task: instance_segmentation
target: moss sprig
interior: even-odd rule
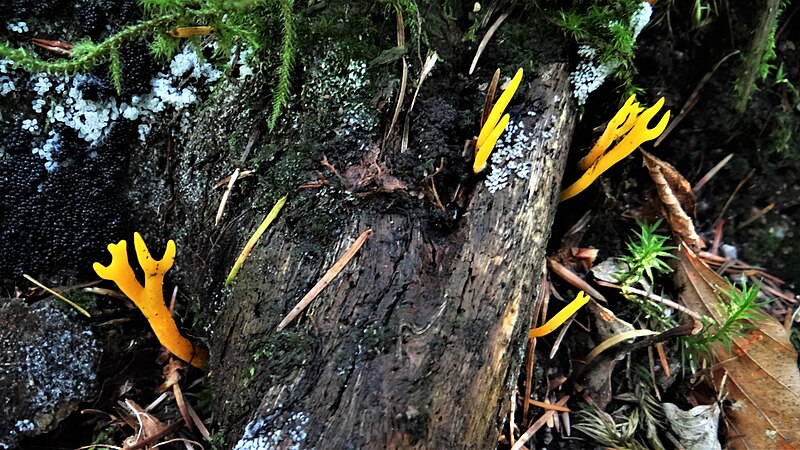
[[[280,13],[281,22],[283,27],[280,61],[280,65],[277,72],[278,78],[277,85],[273,97],[272,111],[268,120],[268,127],[270,131],[274,129],[281,112],[281,109],[286,105],[290,91],[290,78],[295,59],[296,47],[295,49],[296,37],[294,23],[293,12],[294,0],[278,0]]]

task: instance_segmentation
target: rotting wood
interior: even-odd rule
[[[284,342],[302,335],[311,341],[311,349],[282,373],[265,374],[259,383],[260,406],[249,403],[238,408],[254,437],[288,436],[291,430],[302,430],[304,448],[493,448],[509,410],[510,390],[517,378],[531,318],[575,117],[571,102],[553,100],[570,98],[567,65],[558,63],[540,66],[540,78],[526,80],[522,111],[535,110],[537,116],[516,113],[530,134],[552,133],[552,137],[531,148],[532,174],[528,180],[517,179],[510,187],[491,195],[480,181],[466,199],[467,205],[458,226],[449,233],[433,233],[422,219],[401,212],[353,209],[337,244],[325,250],[325,257],[310,264],[302,256],[303,243],[281,237],[278,225],[268,248],[257,249],[260,256],[239,275],[242,279],[257,277],[266,289],[236,289],[214,333],[221,338],[213,346],[220,394],[229,399],[247,379],[235,373],[243,355],[258,348],[257,342]],[[296,322],[281,333],[273,331],[280,320],[349,243],[347,238],[368,227],[375,231],[356,257]],[[244,435],[244,422],[239,430],[229,430],[231,446]]]

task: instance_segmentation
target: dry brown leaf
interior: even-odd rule
[[[169,362],[162,370],[162,374],[164,381],[157,392],[162,392],[179,383],[182,377],[180,372],[186,368],[186,364],[182,361],[176,358],[171,358]]]
[[[673,166],[659,159],[645,151],[641,150],[644,157],[644,162],[655,184],[659,197],[666,212],[667,221],[672,229],[686,242],[694,248],[703,248],[706,246],[695,230],[692,218],[695,214],[696,200],[690,184]]]
[[[174,431],[174,427],[163,424],[159,419],[144,410],[132,400],[127,399],[122,403],[127,409],[127,411],[135,425],[136,433],[126,438],[123,444],[122,450],[132,450],[138,448],[152,448],[149,444],[155,444],[155,441],[172,431]]]
[[[754,327],[745,336],[734,340],[731,355],[723,348],[716,348],[717,361],[721,368],[715,371],[716,384],[727,373],[727,387],[732,406],[726,413],[731,425],[729,448],[768,448],[793,449],[800,448],[800,373],[797,366],[797,355],[784,328],[774,318],[764,315],[763,319],[752,323]],[[675,274],[678,285],[686,286],[681,296],[687,307],[721,320],[716,304],[720,301],[721,289],[728,289],[728,283],[702,261],[683,244],[679,252],[679,263]]]

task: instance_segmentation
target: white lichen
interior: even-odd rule
[[[538,135],[525,128],[525,124],[522,119],[510,121],[505,133],[498,141],[491,158],[491,170],[485,181],[485,185],[491,194],[510,186],[514,180],[528,179],[540,168],[534,165],[537,160],[533,156],[536,151],[546,147],[549,141],[555,134],[553,130],[557,119],[556,115],[551,115],[544,128]],[[531,116],[536,116],[535,111],[529,111],[524,115]]]
[[[178,113],[178,125],[181,133],[187,133],[192,127],[190,107],[196,105],[201,94],[200,87],[219,79],[223,73],[211,64],[199,60],[196,53],[187,46],[183,51],[175,56],[166,72],[158,73],[150,82],[150,91],[140,96],[133,96],[128,103],[109,93],[109,89],[105,81],[93,75],[79,74],[72,76],[39,73],[28,75],[23,71],[15,69],[12,61],[0,59],[0,96],[6,96],[17,90],[17,86],[29,86],[34,97],[30,102],[35,116],[22,118],[22,129],[36,136],[43,129],[47,130],[58,123],[74,130],[80,138],[89,144],[89,152],[103,143],[119,120],[136,121],[140,140],[144,142],[151,130],[161,123],[160,114],[170,109]],[[41,156],[46,167],[50,171],[58,167],[58,163],[48,156],[55,143],[52,135],[46,140],[35,140],[34,153]],[[23,23],[12,25],[22,27]]]
[[[569,75],[574,89],[573,94],[579,105],[585,104],[589,94],[601,86],[609,75],[613,73],[622,63],[617,59],[613,59],[602,61],[598,60],[597,50],[586,44],[579,46],[578,56],[582,59],[574,71]],[[652,6],[647,2],[641,2],[638,9],[631,17],[629,22],[633,39],[635,39],[649,22],[652,15]]]
[[[10,31],[17,33],[21,33],[28,32],[29,30],[27,23],[23,21],[19,21],[19,22],[12,23],[8,23],[6,28]]]
[[[261,417],[257,417],[246,426],[244,435],[235,446],[233,450],[257,450],[280,449],[300,450],[305,447],[303,445],[307,437],[307,432],[305,428],[311,421],[310,416],[304,412],[299,412],[294,414],[284,423],[282,428],[274,428],[268,427],[268,421]]]

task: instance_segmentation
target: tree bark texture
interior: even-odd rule
[[[543,67],[541,78],[529,79],[524,93],[526,107],[533,107],[538,116],[525,118],[526,129],[534,133],[551,129],[553,138],[530,150],[534,169],[531,177],[493,195],[481,183],[477,184],[457,225],[446,233],[431,231],[425,220],[396,209],[367,204],[349,210],[340,233],[342,237],[327,248],[323,257],[313,261],[303,258],[307,244],[278,225],[240,276],[248,278],[236,286],[216,327],[212,349],[217,393],[233,407],[221,407],[243,413],[250,424],[242,445],[253,441],[279,447],[295,441],[305,448],[490,448],[495,445],[516,377],[541,276],[545,251],[574,120],[568,101],[554,102],[553,98],[568,98],[569,86],[564,63]],[[314,284],[363,230],[374,230],[356,258],[316,300],[303,317],[280,334],[274,329],[299,298]],[[239,408],[243,385],[250,383],[247,365],[262,373],[257,392],[260,404],[253,415],[252,396]],[[227,429],[235,440],[235,428]]]

